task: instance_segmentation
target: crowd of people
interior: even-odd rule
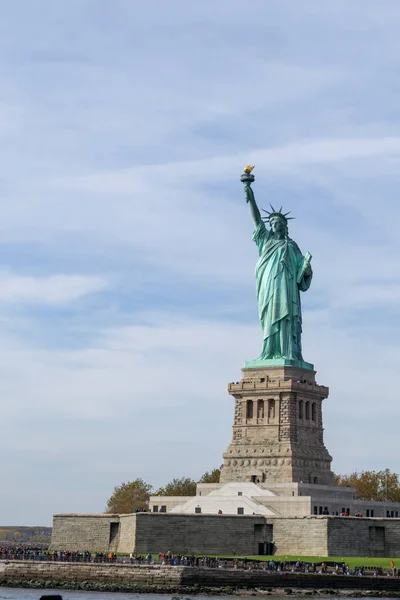
[[[138,566],[145,565],[152,565],[181,566],[197,568],[207,568],[261,570],[279,573],[307,573],[324,575],[328,574],[348,576],[385,576],[400,577],[400,569],[396,568],[392,560],[385,570],[380,566],[357,566],[352,569],[345,563],[326,562],[314,563],[301,561],[261,560],[256,560],[244,558],[220,558],[205,556],[199,556],[187,554],[175,554],[169,551],[156,554],[149,553],[145,555],[139,554],[122,555],[118,556],[114,553],[94,553],[87,551],[82,552],[56,551],[40,548],[23,547],[14,547],[0,547],[0,560],[23,560],[92,563],[108,563],[129,564]]]
[[[40,557],[44,556],[45,550],[39,547],[33,547],[23,546],[19,547],[15,546],[5,546],[0,548],[0,560],[39,560]]]
[[[0,560],[50,561],[65,562],[106,562],[108,563],[117,561],[117,556],[113,553],[104,554],[100,553],[92,553],[88,551],[80,552],[63,551],[59,552],[41,548],[21,547],[0,547]]]

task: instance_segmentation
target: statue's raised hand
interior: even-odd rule
[[[252,201],[254,202],[254,194],[251,188],[251,183],[254,182],[255,178],[251,172],[254,167],[249,165],[244,168],[244,172],[240,178],[244,186],[246,201],[248,203]]]

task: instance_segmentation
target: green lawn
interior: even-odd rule
[[[390,560],[393,560],[396,568],[400,568],[400,558],[384,557],[386,558],[368,557],[341,557],[307,556],[275,556],[247,556],[247,559],[251,560],[270,561],[268,560],[279,561],[284,561],[295,562],[298,560],[303,562],[316,563],[326,562],[327,563],[332,563],[336,562],[341,563],[346,563],[351,569],[355,566],[371,566],[380,567],[388,569],[391,568]],[[242,559],[246,557],[242,556],[235,556],[225,556],[222,558],[233,558]]]
[[[270,561],[268,560],[288,562],[295,562],[298,560],[302,562],[313,563],[317,563],[326,562],[327,564],[336,563],[346,563],[351,569],[356,566],[373,567],[381,567],[384,569],[390,569],[391,567],[390,561],[393,560],[395,566],[398,570],[400,567],[400,558],[387,557],[383,558],[371,557],[356,557],[328,556],[298,556],[294,555],[268,556],[257,556],[231,555],[225,554],[227,555],[206,555],[215,558],[237,559],[242,560],[246,558],[249,560]],[[158,560],[158,553],[152,553],[154,559]],[[142,555],[144,559],[147,555]]]

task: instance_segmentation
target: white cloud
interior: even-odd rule
[[[74,301],[84,296],[104,290],[110,285],[106,278],[95,276],[67,275],[56,275],[44,277],[20,276],[7,272],[0,272],[0,303],[18,303],[52,305],[63,305]]]
[[[391,137],[375,138],[362,137],[354,139],[346,138],[299,140],[295,143],[228,155],[220,155],[205,159],[184,161],[173,161],[162,164],[139,165],[135,167],[77,177],[53,183],[58,186],[106,194],[113,192],[119,194],[148,194],[150,186],[153,192],[154,180],[157,185],[170,186],[175,188],[179,185],[192,185],[209,181],[218,182],[230,178],[238,177],[238,172],[246,163],[255,163],[258,168],[270,171],[291,171],[302,165],[313,164],[327,164],[352,160],[400,155],[400,137]]]

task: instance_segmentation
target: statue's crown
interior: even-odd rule
[[[278,211],[270,204],[272,210],[271,212],[266,210],[262,209],[261,210],[266,213],[267,216],[261,218],[265,221],[269,221],[273,218],[280,218],[286,221],[286,222],[291,219],[295,218],[286,216],[289,215],[291,211],[290,211],[286,213],[282,213],[282,205],[281,207]]]

